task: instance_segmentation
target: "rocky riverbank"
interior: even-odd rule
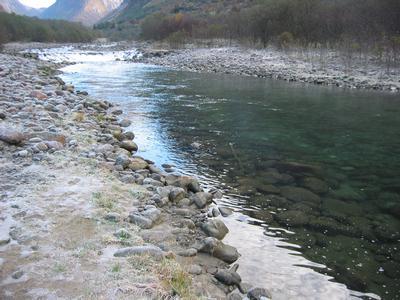
[[[43,297],[97,299],[140,299],[179,298],[233,299],[271,297],[267,291],[242,282],[235,261],[240,257],[236,249],[222,242],[228,231],[222,219],[231,213],[229,209],[216,206],[212,200],[222,196],[218,190],[204,191],[195,178],[168,173],[172,166],[164,165],[162,170],[152,162],[136,155],[138,147],[134,141],[135,134],[128,130],[131,121],[122,118],[122,111],[108,102],[91,98],[85,91],[77,91],[57,77],[58,65],[16,55],[0,54],[0,170],[0,207],[0,299],[38,299]]]
[[[175,50],[158,50],[160,46],[156,45],[139,45],[144,55],[139,61],[143,62],[166,66],[188,71],[232,74],[266,78],[270,78],[288,81],[340,87],[352,89],[366,89],[393,92],[400,92],[400,68],[389,68],[378,62],[377,58],[371,56],[347,55],[338,52],[325,50],[317,51],[300,50],[296,51],[282,51],[270,48],[260,50],[240,47],[217,47],[205,48],[191,47]]]

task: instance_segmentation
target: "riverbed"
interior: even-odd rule
[[[78,56],[74,53],[75,64],[63,69],[63,79],[74,84],[78,90],[86,90],[92,95],[121,105],[132,124],[140,150],[139,155],[154,161],[158,165],[173,164],[172,171],[196,176],[207,186],[219,187],[225,195],[219,202],[236,210],[235,214],[226,220],[230,233],[224,240],[237,247],[242,256],[240,260],[240,272],[244,280],[269,288],[276,299],[348,299],[362,292],[371,293],[371,297],[387,299],[399,299],[399,227],[400,183],[398,179],[400,165],[398,128],[400,124],[398,95],[348,90],[229,75],[183,72],[164,67],[114,60],[124,56],[105,53]]]

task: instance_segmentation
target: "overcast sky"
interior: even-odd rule
[[[32,7],[39,8],[43,7],[47,7],[54,3],[57,0],[18,0],[25,5]]]

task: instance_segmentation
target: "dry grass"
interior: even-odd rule
[[[95,204],[99,207],[103,208],[108,211],[110,211],[114,208],[115,204],[113,200],[113,199],[104,193],[100,192],[95,192],[92,194],[92,198]]]
[[[85,119],[85,114],[82,112],[74,112],[72,115],[72,120],[76,122],[83,122]]]

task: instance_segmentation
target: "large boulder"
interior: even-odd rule
[[[226,226],[221,220],[217,219],[212,219],[205,222],[207,223],[202,224],[201,228],[207,236],[214,237],[220,240],[222,240],[226,235],[229,231],[229,230]]]
[[[213,198],[212,194],[205,192],[199,192],[194,194],[190,197],[190,201],[191,199],[199,209],[205,208],[207,204],[211,203]]]
[[[123,154],[119,154],[116,158],[115,163],[115,165],[120,166],[124,169],[128,167],[130,163],[130,159],[127,155]]]
[[[138,149],[138,147],[136,143],[130,140],[125,140],[120,143],[120,147],[126,150],[131,152],[139,150]]]
[[[133,123],[128,119],[123,119],[119,122],[119,126],[124,127],[128,127]]]
[[[134,171],[140,170],[142,169],[146,169],[148,167],[148,163],[143,159],[138,157],[133,157],[135,158],[130,159],[130,164],[129,162],[128,168]]]
[[[170,192],[169,195],[169,200],[176,203],[185,198],[186,196],[186,192],[183,188],[177,187],[173,187]]]
[[[143,211],[135,210],[130,213],[128,217],[129,222],[134,224],[142,228],[143,229],[149,229],[153,227],[157,222],[159,219],[161,215],[161,211],[154,206],[150,205],[147,205]]]
[[[217,280],[226,285],[231,286],[235,286],[239,287],[240,290],[241,288],[241,280],[242,282],[240,275],[234,270],[218,269],[217,273],[214,276]]]
[[[18,145],[23,144],[27,137],[26,136],[23,132],[17,129],[10,126],[4,125],[0,125],[0,140],[9,144],[14,145]]]
[[[186,189],[195,193],[202,191],[198,182],[195,178],[188,176],[183,176],[172,174],[168,174],[165,179],[168,185],[173,186],[180,187]]]
[[[239,254],[236,248],[233,247],[225,244],[219,240],[213,237],[208,237],[202,241],[197,245],[194,247],[200,252],[207,253],[225,262],[230,264],[234,262],[239,258]]]

